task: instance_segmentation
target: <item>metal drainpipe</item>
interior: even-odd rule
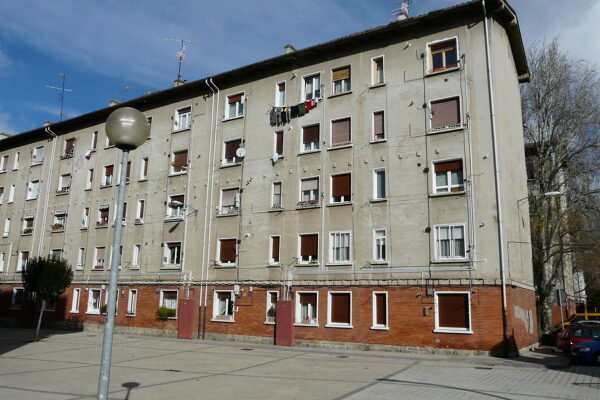
[[[505,268],[504,231],[503,226],[502,205],[500,181],[500,170],[498,156],[498,148],[496,130],[496,123],[494,97],[493,82],[492,78],[490,52],[489,38],[486,7],[485,0],[482,0],[486,59],[488,87],[490,113],[491,115],[491,128],[494,162],[494,175],[496,204],[498,223],[498,236],[501,285],[502,307],[503,331],[504,351],[507,356],[509,352],[509,335],[507,309]]]
[[[53,140],[51,153],[50,158],[50,164],[48,174],[46,180],[46,193],[44,201],[44,206],[43,211],[42,222],[40,230],[39,242],[37,254],[38,258],[40,256],[43,248],[44,232],[45,232],[44,227],[46,226],[47,212],[50,192],[51,188],[52,180],[53,167],[55,156],[55,151],[57,138],[57,134],[52,131],[50,127],[46,127],[45,132],[52,136]]]
[[[186,194],[185,195],[184,203],[189,205],[190,201],[190,190],[192,170],[192,166],[193,138],[193,116],[192,121],[190,129],[190,134],[188,155],[187,174]],[[183,243],[182,248],[183,252],[181,256],[181,271],[184,272],[185,268],[185,263],[187,251],[186,251],[188,231],[188,218],[189,214],[186,206],[185,210],[184,225],[184,230]],[[189,300],[189,284],[185,292],[185,298]],[[191,274],[188,278],[191,280]]]

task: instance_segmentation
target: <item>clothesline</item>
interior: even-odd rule
[[[289,122],[294,118],[300,117],[304,115],[317,106],[317,102],[315,99],[311,99],[304,102],[291,106],[276,107],[272,107],[269,113],[270,123],[271,126],[279,126],[284,125]]]

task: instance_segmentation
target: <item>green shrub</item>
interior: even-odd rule
[[[176,315],[176,309],[174,309],[166,307],[160,307],[157,311],[156,315],[158,319],[163,319],[174,318]]]
[[[102,314],[106,314],[107,310],[107,304],[105,304],[100,306],[100,313]]]

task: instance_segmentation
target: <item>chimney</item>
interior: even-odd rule
[[[115,99],[111,99],[109,102],[109,107],[113,107],[121,103],[121,102]]]
[[[172,82],[174,82],[174,87],[177,87],[182,85],[186,83],[187,81],[181,78],[178,78]]]
[[[46,127],[52,124],[54,122],[47,120],[43,122],[43,126]]]
[[[399,9],[394,11],[397,20],[400,21],[406,20],[409,16],[409,12],[410,0],[402,0],[400,3],[400,7]]]
[[[284,46],[284,49],[286,54],[291,53],[296,51],[296,48],[290,44],[288,44]]]

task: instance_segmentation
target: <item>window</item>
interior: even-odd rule
[[[431,117],[430,121],[431,127],[431,132],[449,130],[461,128],[461,121],[460,104],[458,96],[453,98],[431,101]]]
[[[238,214],[239,212],[240,193],[239,188],[235,188],[231,189],[221,189],[221,200],[220,215],[229,215]]]
[[[106,139],[106,143],[105,147],[107,148],[115,146],[114,145],[111,141],[109,137],[107,135]]]
[[[296,324],[307,325],[318,325],[318,292],[301,292],[297,291],[295,294],[296,305],[295,309],[296,317]]]
[[[182,193],[181,195],[175,195],[169,196],[167,207],[167,219],[180,219],[184,218],[185,214],[185,197]]]
[[[275,323],[276,315],[277,303],[279,296],[279,291],[267,291],[266,310],[266,315],[265,322],[269,324]]]
[[[384,111],[378,111],[373,113],[373,140],[376,141],[384,140],[385,138],[384,114]]]
[[[25,298],[25,289],[23,288],[13,288],[12,292],[11,303],[11,308],[20,308]]]
[[[133,247],[132,258],[131,269],[138,269],[140,268],[141,254],[141,244],[134,244]]]
[[[298,204],[299,207],[319,206],[319,178],[306,178],[301,180],[300,189],[300,201]]]
[[[227,97],[227,118],[231,119],[232,118],[240,117],[244,115],[244,97],[243,93],[238,93],[240,94],[231,95]]]
[[[30,216],[28,216],[23,218],[22,235],[30,235],[33,233],[34,223],[34,217]]]
[[[102,179],[101,186],[108,186],[112,185],[113,181],[114,167],[113,165],[108,165],[103,168],[103,174]]]
[[[94,269],[103,269],[105,265],[105,249],[104,245],[99,247],[95,247],[94,264]]]
[[[0,187],[0,204],[2,204],[3,200],[4,191],[4,187]]]
[[[63,258],[63,249],[52,249],[50,254],[50,258],[59,260]]]
[[[332,147],[341,146],[351,144],[351,118],[346,118],[344,119],[336,120],[331,122],[331,143]]]
[[[441,71],[458,66],[458,59],[457,42],[455,38],[454,39],[428,44],[429,66],[429,72],[434,72]]]
[[[278,131],[274,133],[275,139],[275,153],[278,157],[278,158],[283,156],[283,131]]]
[[[20,251],[16,271],[20,271],[23,269],[27,267],[27,265],[29,258],[29,251]]]
[[[299,237],[300,246],[299,244],[299,259],[300,263],[309,263],[316,264],[318,261],[318,234],[302,234]]]
[[[340,175],[335,175],[331,176],[331,202],[334,203],[351,202],[351,174],[342,174]]]
[[[98,137],[98,131],[93,131],[91,137],[91,148],[90,146],[91,151],[95,151],[97,149]]]
[[[434,172],[435,176],[434,185],[434,193],[456,192],[460,192],[464,191],[463,168],[462,160],[451,160],[453,161],[434,162]]]
[[[379,56],[372,59],[372,85],[376,85],[384,83],[384,58],[383,56]]]
[[[333,90],[333,94],[339,94],[347,92],[351,90],[350,67],[351,66],[348,66],[332,70]]]
[[[0,172],[6,172],[6,171],[8,167],[9,159],[9,155],[4,155],[0,160]]]
[[[463,259],[466,257],[465,250],[464,225],[440,225],[435,227],[436,243],[436,257],[438,260],[457,259]]]
[[[130,179],[131,167],[131,161],[128,161],[126,169],[126,179],[125,177],[126,184],[129,183]],[[117,184],[120,184],[121,182],[121,166],[119,163],[118,169],[117,180]]]
[[[385,169],[374,169],[373,195],[374,199],[386,199],[386,178]]]
[[[352,320],[351,316],[352,312],[351,300],[352,296],[352,292],[328,292],[328,314],[327,327],[352,327]]]
[[[458,333],[472,333],[471,328],[470,303],[470,292],[435,292],[435,332]]]
[[[146,180],[148,176],[148,164],[149,160],[148,157],[144,157],[141,162],[140,179],[141,180]]]
[[[3,272],[4,270],[6,259],[6,253],[2,252],[0,252],[0,272]]]
[[[387,238],[387,234],[385,229],[375,229],[374,234],[373,261],[377,263],[377,262],[381,263],[386,261],[387,257],[386,252]]]
[[[306,152],[319,149],[319,139],[320,141],[319,125],[313,125],[311,126],[303,127],[302,138],[302,151]]]
[[[217,255],[218,265],[222,265],[229,266],[235,265],[237,256],[237,239],[233,238],[234,239],[219,239],[218,242]]]
[[[182,253],[182,249],[181,242],[166,242],[164,248],[164,252],[163,265],[170,266],[175,266],[179,267],[181,264]]]
[[[108,226],[109,220],[109,206],[105,205],[99,207],[98,216],[98,220],[97,218],[96,225],[97,227]]]
[[[270,254],[269,259],[269,263],[272,264],[279,264],[280,260],[280,236],[270,236],[269,253]]]
[[[8,203],[12,203],[14,200],[15,193],[16,189],[16,185],[15,184],[11,184],[9,194]]]
[[[81,228],[88,228],[89,224],[90,214],[90,207],[84,207],[83,209],[81,225]]]
[[[321,97],[320,74],[315,74],[303,78],[304,80],[304,100],[317,99]]]
[[[91,168],[88,170],[86,184],[86,189],[91,189],[92,187],[94,175],[94,170],[95,169]]]
[[[87,313],[90,314],[100,314],[100,307],[101,289],[90,289],[89,291],[87,309]]]
[[[79,313],[79,306],[81,290],[80,288],[74,288],[73,291],[72,303],[70,312],[73,313]]]
[[[334,263],[351,262],[351,236],[350,232],[331,232],[330,235],[330,262]]]
[[[59,177],[59,184],[57,190],[57,194],[65,194],[69,193],[70,189],[71,181],[71,174],[64,174]]]
[[[273,182],[272,195],[272,209],[282,209],[282,183],[280,182],[275,182],[274,184]]]
[[[176,110],[174,120],[174,131],[178,131],[183,130],[190,129],[191,121],[191,106],[187,106]]]
[[[33,149],[32,154],[32,165],[38,165],[43,163],[44,155],[44,146],[38,146]]]
[[[178,291],[176,290],[161,290],[160,297],[160,307],[163,307],[175,310],[177,310]],[[176,318],[176,315],[175,317],[172,318]]]
[[[77,264],[76,269],[79,270],[83,270],[85,266],[86,249],[83,247],[82,247],[78,249]]]
[[[130,289],[128,292],[128,297],[127,310],[126,315],[131,316],[135,316],[136,312],[137,300],[137,289]]]
[[[75,138],[68,138],[70,139],[66,139],[64,145],[62,158],[68,158],[73,157],[74,153],[75,145]]]
[[[170,174],[183,174],[187,172],[188,160],[188,153],[187,149],[182,151],[176,152],[172,154],[171,159],[170,170]]]
[[[372,324],[371,329],[388,329],[388,296],[387,292],[373,292],[372,297]]]
[[[236,153],[240,147],[242,142],[240,138],[235,140],[229,141],[224,143],[223,165],[231,165],[239,163],[242,161],[241,157],[238,157]]]
[[[233,321],[234,317],[234,304],[235,294],[231,291],[214,291],[213,308],[213,320],[226,321]]]
[[[3,237],[8,237],[10,229],[11,222],[11,218],[6,218],[5,221],[3,232]]]
[[[125,226],[126,224],[127,206],[127,202],[124,202],[123,204],[122,217],[122,225]],[[115,212],[114,215],[113,226],[115,225],[117,216],[117,208],[118,204],[116,202],[114,208]]]
[[[135,223],[142,223],[144,222],[145,208],[145,200],[142,199],[137,201],[136,216]]]
[[[66,219],[67,215],[65,211],[56,211],[54,215],[52,227],[50,228],[55,231],[59,231],[64,230],[66,223]]]
[[[15,155],[13,163],[13,170],[17,170],[19,167],[20,156],[20,152],[16,152]]]
[[[276,85],[276,91],[275,106],[278,107],[284,107],[286,104],[286,85],[285,81],[281,81],[283,82],[278,82]]]
[[[39,189],[39,180],[33,180],[28,183],[27,189],[26,200],[32,200],[37,198],[38,197]]]

